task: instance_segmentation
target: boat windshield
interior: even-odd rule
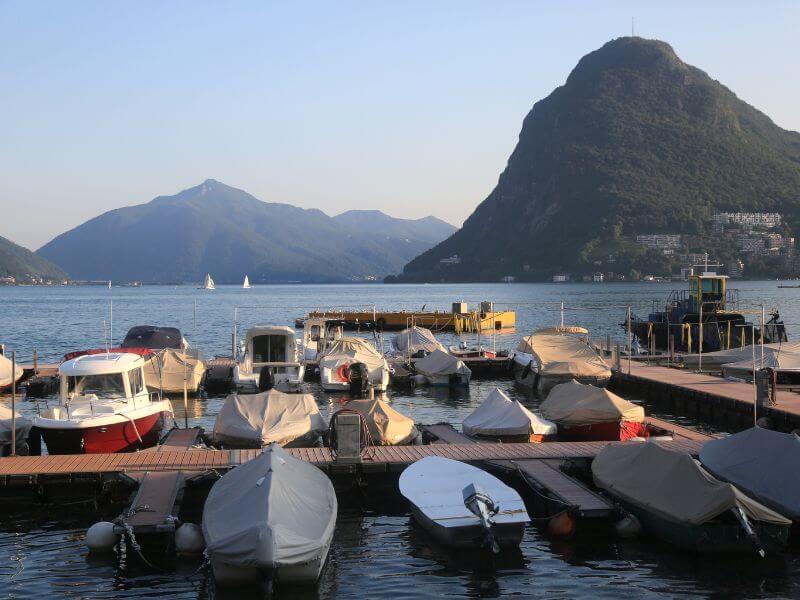
[[[68,376],[68,394],[76,393],[74,394],[87,395],[94,394],[100,397],[125,397],[125,391],[123,374],[119,373],[114,373],[110,374],[104,374],[80,376]]]
[[[280,335],[263,335],[252,338],[253,358],[253,363],[287,362],[287,341],[286,336]]]

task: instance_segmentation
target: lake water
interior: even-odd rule
[[[396,500],[368,497],[362,507],[342,506],[329,561],[317,589],[278,589],[278,598],[394,598],[535,596],[545,598],[602,597],[800,597],[800,553],[797,549],[763,561],[752,557],[700,557],[682,553],[648,538],[625,542],[608,535],[581,535],[569,541],[551,540],[535,526],[528,527],[520,553],[497,560],[452,554],[436,546],[412,525],[405,505]],[[520,338],[535,329],[559,324],[561,302],[565,302],[565,323],[586,325],[594,338],[623,340],[626,306],[643,315],[681,283],[622,284],[346,285],[263,286],[248,290],[224,286],[210,292],[187,287],[104,288],[100,287],[34,288],[0,287],[0,341],[23,362],[30,362],[34,348],[43,362],[59,360],[69,350],[102,346],[111,322],[110,302],[113,298],[113,340],[118,343],[129,327],[139,324],[176,325],[206,357],[230,353],[234,308],[238,306],[238,331],[257,324],[292,324],[295,318],[315,308],[375,306],[379,309],[448,309],[453,301],[493,300],[497,308],[517,311],[517,329],[484,339],[484,343],[512,349]],[[124,597],[205,598],[227,597],[194,562],[180,563],[164,572],[121,561],[99,562],[87,557],[82,535],[98,516],[80,505],[31,507],[0,506],[0,596],[17,597],[120,598]],[[389,400],[396,409],[422,423],[460,422],[497,386],[535,410],[539,403],[506,381],[475,381],[468,392],[434,391],[422,388],[403,393],[390,391]],[[800,339],[800,289],[778,288],[778,282],[739,282],[736,287],[754,312],[779,306],[791,340]],[[224,398],[190,399],[188,422],[211,428]],[[316,384],[306,384],[326,416],[338,407],[341,399],[323,393]],[[648,410],[681,423],[713,429],[711,425],[663,413],[648,404]],[[186,413],[181,400],[173,402],[177,420],[182,423]],[[22,411],[33,414],[34,403],[22,400]],[[454,335],[441,335],[444,343],[458,342]]]

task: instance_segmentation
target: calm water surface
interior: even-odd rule
[[[368,496],[361,504],[343,500],[330,557],[318,589],[282,589],[279,598],[415,598],[438,597],[467,598],[508,596],[552,598],[595,597],[800,597],[800,553],[796,548],[785,555],[762,561],[749,557],[702,557],[681,553],[654,540],[618,541],[611,536],[585,534],[571,541],[553,541],[534,526],[529,527],[519,553],[496,560],[482,556],[456,556],[434,545],[412,525],[406,507],[396,499]],[[517,310],[517,329],[483,340],[500,348],[513,348],[521,335],[560,322],[560,302],[565,304],[565,323],[587,325],[593,337],[622,339],[626,306],[643,315],[679,284],[600,284],[264,286],[248,290],[223,286],[212,292],[186,287],[105,288],[0,288],[0,342],[17,352],[20,361],[30,361],[34,347],[43,361],[57,361],[66,351],[104,345],[104,332],[111,326],[110,301],[113,297],[113,339],[118,343],[130,326],[146,323],[177,326],[204,355],[229,354],[234,307],[240,306],[238,322],[239,332],[255,324],[291,324],[295,318],[315,308],[373,306],[384,309],[448,309],[453,300],[493,300],[498,307]],[[83,538],[85,530],[99,517],[80,505],[29,507],[0,505],[0,597],[134,598],[228,598],[194,562],[180,562],[162,573],[120,560],[104,561],[87,558]],[[475,381],[467,393],[419,389],[406,393],[390,392],[388,399],[396,409],[422,423],[445,421],[459,423],[497,386],[535,409],[539,403],[505,381]],[[800,289],[779,289],[776,282],[744,282],[737,284],[743,301],[756,311],[778,305],[792,340],[800,338]],[[211,428],[224,398],[190,399],[188,413],[189,423]],[[322,392],[316,384],[306,384],[327,416],[341,401]],[[658,412],[658,406],[649,411],[685,424],[713,430],[713,426]],[[186,413],[181,400],[173,402],[177,419],[182,422]],[[22,412],[33,413],[34,403],[22,401]],[[453,335],[442,335],[445,344],[459,341]]]

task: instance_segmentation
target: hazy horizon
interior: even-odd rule
[[[447,2],[368,5],[356,3],[284,5],[243,2],[225,6],[202,2],[108,4],[94,1],[78,4],[6,1],[0,5],[0,70],[4,85],[0,108],[7,117],[0,154],[3,173],[0,179],[1,235],[31,249],[107,210],[142,203],[189,188],[211,178],[244,190],[263,200],[319,209],[331,215],[353,209],[377,209],[395,217],[412,219],[432,215],[458,226],[491,191],[517,141],[523,119],[533,105],[563,83],[580,58],[611,39],[630,34],[633,15],[636,35],[668,41],[683,60],[705,71],[786,129],[800,130],[800,117],[795,108],[800,85],[793,72],[800,5],[783,1],[764,6],[738,2],[673,3],[666,7],[619,1],[603,7],[574,2],[560,4]]]

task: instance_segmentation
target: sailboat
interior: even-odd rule
[[[243,283],[243,289],[250,289],[251,287],[248,276],[246,274]]]
[[[206,274],[205,278],[203,285],[198,289],[214,290],[215,289],[215,285],[214,281],[210,275],[211,274]]]

